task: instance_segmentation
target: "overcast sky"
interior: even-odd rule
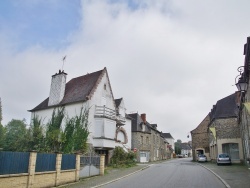
[[[24,119],[30,124],[30,113],[26,111],[33,108],[49,96],[51,76],[62,68],[62,57],[68,55],[63,68],[68,74],[67,81],[76,77],[107,68],[115,98],[123,97],[128,113],[135,112],[147,114],[147,122],[158,124],[158,130],[171,133],[175,140],[180,139],[184,142],[190,140],[187,136],[191,130],[195,129],[210,111],[213,105],[220,99],[234,93],[236,89],[234,79],[238,75],[237,68],[244,64],[243,47],[250,33],[249,12],[250,1],[220,0],[209,0],[205,1],[195,0],[90,0],[84,1],[76,0],[0,0],[0,96],[2,101],[3,119],[2,123],[6,125],[11,119]]]

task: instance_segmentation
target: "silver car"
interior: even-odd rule
[[[230,156],[226,153],[222,153],[218,155],[217,160],[217,165],[223,164],[227,164],[231,165],[231,160]]]
[[[206,155],[202,154],[201,153],[198,157],[197,161],[200,162],[207,162],[207,158]]]

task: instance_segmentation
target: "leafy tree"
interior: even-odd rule
[[[63,144],[62,145],[62,151],[65,153],[72,153],[74,150],[74,142],[75,138],[74,140],[75,123],[75,118],[70,118],[69,120],[69,117],[66,121],[65,129],[63,134],[64,140]]]
[[[27,144],[26,133],[27,133],[25,120],[19,120],[13,119],[7,124],[6,128],[6,132],[4,144],[4,150],[13,151],[26,151],[27,149]]]
[[[175,153],[177,154],[181,154],[181,144],[182,142],[179,138],[176,143],[175,141]]]
[[[0,148],[3,148],[5,139],[5,129],[1,124],[0,122]]]
[[[53,110],[52,117],[50,121],[49,121],[47,125],[46,136],[46,150],[49,152],[57,152],[61,150],[61,145],[63,141],[62,122],[63,119],[65,115],[65,109],[64,107],[60,107],[58,108]]]
[[[35,150],[39,152],[45,151],[46,150],[45,145],[45,137],[43,131],[44,127],[43,129],[42,121],[36,114],[32,120],[32,122],[28,131],[27,136],[29,139],[29,150]]]
[[[86,151],[87,147],[87,139],[89,134],[88,127],[88,114],[89,110],[85,110],[81,109],[80,115],[71,118],[66,120],[66,126],[64,132],[64,142],[62,145],[62,151],[66,153],[70,153],[78,151],[78,152],[82,152]]]
[[[77,151],[83,152],[86,151],[87,147],[87,139],[89,134],[88,127],[88,118],[89,110],[85,110],[81,109],[81,111],[80,116],[76,116],[75,126],[74,141],[74,150]]]
[[[0,124],[1,126],[2,116],[2,108],[1,97],[0,99]]]

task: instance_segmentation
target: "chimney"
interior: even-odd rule
[[[142,115],[141,113],[141,118],[144,123],[146,123],[146,114],[144,112]]]
[[[66,76],[67,74],[63,71],[59,70],[59,72],[52,76],[50,92],[48,106],[56,105],[60,103],[64,96],[66,83]]]

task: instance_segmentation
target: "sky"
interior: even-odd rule
[[[123,97],[128,113],[146,113],[147,121],[158,125],[158,130],[165,133],[169,132],[175,140],[180,139],[185,142],[190,140],[190,131],[196,128],[210,111],[217,101],[236,92],[235,77],[239,74],[236,69],[244,64],[243,47],[250,33],[250,25],[248,19],[250,15],[250,1],[246,0],[239,1],[231,0],[156,0],[73,0],[0,0],[0,95],[2,103],[3,119],[2,124],[6,124],[13,119],[25,119],[29,125],[31,113],[27,111],[32,109],[49,96],[51,76],[63,68],[67,74],[67,80],[106,68],[107,68],[113,92],[115,98]],[[62,59],[66,55],[66,60],[63,66]]]

